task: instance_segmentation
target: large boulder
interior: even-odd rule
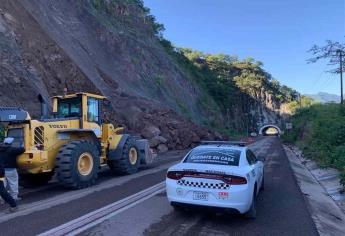
[[[179,124],[179,122],[175,120],[171,120],[173,121],[166,122],[168,123],[166,124],[169,129],[173,130],[178,128]]]
[[[176,148],[176,142],[172,141],[170,141],[167,145],[170,150],[175,150]]]
[[[168,146],[165,144],[162,144],[158,145],[157,149],[158,153],[164,153],[168,151]]]
[[[165,144],[169,141],[167,139],[161,136],[157,136],[153,137],[153,138],[149,140],[150,146],[151,148],[155,148],[156,147],[160,144]]]
[[[161,133],[160,129],[158,127],[151,125],[146,127],[141,131],[141,134],[144,138],[149,139],[151,139],[156,136],[159,136]]]

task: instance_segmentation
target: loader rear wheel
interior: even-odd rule
[[[116,174],[124,175],[136,173],[138,170],[140,162],[139,155],[136,145],[135,146],[136,142],[135,138],[129,137],[123,147],[122,152],[120,157],[119,157],[115,160],[110,160],[108,161],[108,165],[112,172]]]
[[[87,187],[95,184],[98,174],[100,162],[99,155],[99,151],[98,147],[94,144],[88,141],[82,140],[76,140],[62,146],[56,158],[56,168],[57,178],[60,184],[68,188],[75,189],[79,189]]]

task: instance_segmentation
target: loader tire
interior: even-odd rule
[[[100,163],[100,156],[98,148],[95,144],[85,140],[75,140],[77,141],[72,141],[62,147],[57,155],[56,160],[56,168],[57,178],[60,184],[65,187],[71,189],[79,189],[88,187],[95,184],[98,174]]]
[[[31,174],[24,174],[20,176],[19,180],[19,184],[24,187],[34,187],[46,185],[52,178],[54,176],[54,172],[49,172],[49,173]]]
[[[122,150],[121,155],[117,160],[110,160],[108,161],[108,165],[111,170],[114,174],[126,175],[136,173],[138,170],[140,162],[139,154],[138,150],[136,146],[136,141],[133,137],[129,137],[124,145]]]

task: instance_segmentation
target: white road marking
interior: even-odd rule
[[[172,165],[176,164],[178,162],[172,162],[167,164],[166,164],[154,169],[143,170],[138,173],[131,175],[117,178],[113,178],[103,182],[98,185],[94,186],[84,189],[73,191],[67,191],[54,197],[36,202],[27,204],[19,205],[19,209],[17,212],[9,214],[4,213],[0,213],[0,223],[16,218],[16,217],[31,214],[31,213],[43,210],[56,206],[84,197],[93,193],[114,187],[122,185],[131,180],[136,178],[161,171],[168,168]]]
[[[52,229],[39,235],[44,236],[76,235],[88,229],[93,227],[114,216],[154,196],[165,191],[165,181],[141,191],[135,194],[111,204],[87,214],[69,222]]]
[[[27,204],[19,205],[19,211],[11,214],[1,213],[0,211],[0,223],[13,219],[19,216],[23,216],[28,215],[32,213],[40,211],[72,201],[86,196],[90,194],[117,186],[119,186],[133,179],[150,174],[156,173],[163,170],[168,168],[173,165],[180,161],[174,161],[176,162],[171,162],[153,169],[144,170],[136,174],[107,180],[103,182],[98,185],[90,187],[86,189],[79,190],[73,191],[67,191],[66,193],[60,194],[54,197],[36,202]],[[260,153],[267,150],[269,146],[265,141],[267,140],[264,139],[249,145],[254,151],[258,150]],[[131,207],[131,205],[127,208],[123,208],[122,212],[123,211]],[[149,197],[144,197],[145,200],[149,198]],[[154,193],[151,197],[158,193]]]

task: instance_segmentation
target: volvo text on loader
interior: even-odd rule
[[[55,173],[60,184],[68,188],[77,189],[87,187],[95,183],[101,166],[106,165],[114,172],[121,174],[131,174],[136,173],[140,164],[149,164],[154,160],[147,140],[136,138],[128,134],[122,134],[123,128],[102,122],[101,111],[102,102],[106,97],[87,93],[77,93],[68,95],[53,97],[53,118],[48,118],[44,116],[38,120],[33,120],[27,112],[19,108],[7,107],[0,107],[0,122],[5,124],[5,136],[15,138],[10,147],[0,149],[0,156],[11,154],[11,148],[16,149],[22,146],[25,151],[17,157],[18,170],[25,180],[35,184],[42,184],[48,182]],[[42,106],[42,110],[47,110],[46,106]],[[45,104],[41,96],[41,102]]]

